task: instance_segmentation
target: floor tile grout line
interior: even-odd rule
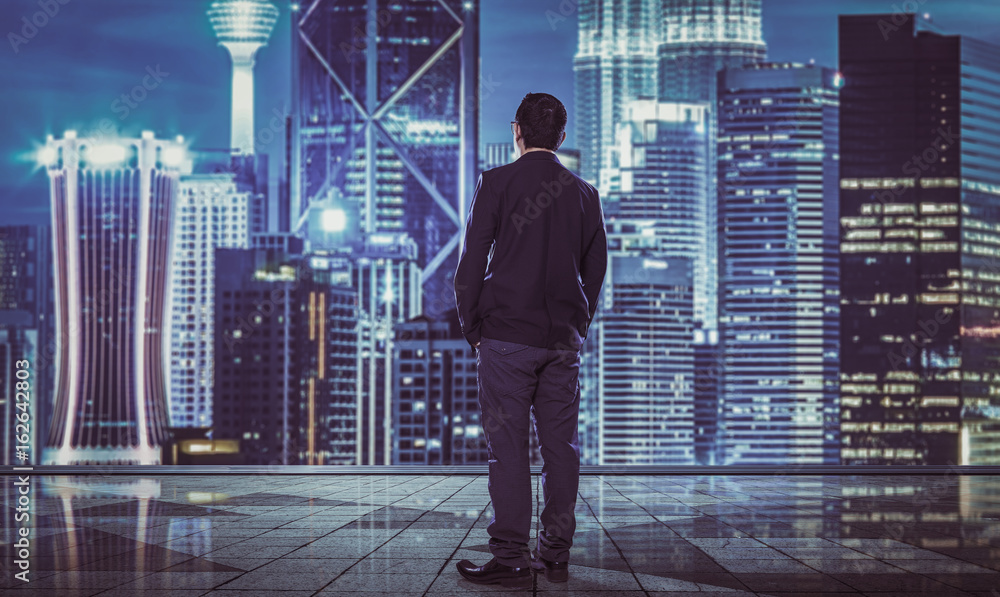
[[[422,594],[422,597],[425,597],[434,583],[443,573],[449,562],[454,556],[475,527],[475,522],[468,530],[452,553],[441,566],[434,580]],[[454,496],[481,478],[481,476],[475,476],[467,483],[453,493],[448,499]],[[482,510],[477,518],[477,522],[487,510],[492,502],[488,502]],[[446,498],[443,502],[447,502]]]
[[[611,483],[606,481],[609,487],[631,503],[636,506],[637,506],[647,514],[647,515],[652,516],[646,509],[624,494],[617,488]],[[702,550],[699,546],[688,541],[686,537],[681,536],[688,544],[695,548],[709,558],[714,562],[718,564],[715,558],[710,555]],[[750,592],[754,592],[744,583],[737,577],[733,573],[726,570],[727,573],[739,582],[744,587],[746,591]],[[662,521],[660,521],[654,517],[653,518],[660,524],[664,526],[672,532],[675,532],[667,525]],[[633,481],[632,476],[627,479],[641,485],[645,485],[640,481]],[[727,526],[729,526],[735,530],[741,533],[744,532],[728,524],[723,522]],[[708,516],[714,520],[718,520],[714,517],[716,516],[708,515],[704,516]],[[603,529],[603,523],[599,521]],[[616,542],[615,544],[616,549],[618,549]],[[630,570],[632,569],[630,563],[629,565]],[[624,558],[624,554],[622,554],[623,560]],[[639,583],[641,587],[643,583]],[[587,507],[590,507],[589,502]],[[699,592],[701,589],[699,585]],[[610,539],[610,534],[608,534],[608,535]],[[614,542],[613,538],[612,540],[613,544]],[[635,575],[634,571],[632,575]],[[637,576],[636,578],[637,582],[638,582]],[[592,506],[591,509],[593,511]],[[648,597],[648,591],[647,594]]]
[[[320,593],[348,571],[370,555],[382,547],[387,543],[410,527],[414,521],[409,521],[409,524],[401,529],[383,542],[379,547],[358,559],[356,562],[341,572],[328,583],[313,593],[311,597],[314,597]],[[443,482],[450,478],[447,476],[442,476],[437,481],[426,486],[421,491],[429,489]],[[403,496],[389,504],[382,506],[384,508],[388,507],[396,503],[410,498],[412,495]]]
[[[609,540],[618,552],[622,560],[628,568],[631,575],[646,597],[650,597],[650,593],[639,580],[632,566],[625,557],[624,553],[610,534],[601,519],[597,517],[591,504],[583,497],[584,503],[590,511],[592,516],[595,518]],[[621,492],[607,481],[603,482],[608,485],[621,496]]]
[[[405,527],[398,532],[390,537],[381,545],[371,552],[361,557],[353,564],[339,574],[331,581],[312,594],[314,595],[324,589],[341,576],[348,570],[365,558],[378,549],[387,542],[398,535],[400,533],[408,527]],[[340,529],[357,521],[356,518],[355,520],[346,522],[330,531],[330,532],[307,543],[297,547],[293,551],[300,549],[317,541]],[[210,590],[215,590],[226,585],[227,584],[236,580],[249,573],[251,571],[244,571],[244,573],[226,581],[223,583],[215,586]],[[376,511],[389,506],[397,502],[410,498],[414,494],[411,494],[402,496],[389,504],[381,505]],[[420,490],[421,491],[428,489],[442,482],[449,477],[440,477],[438,480],[428,485]],[[397,487],[410,481],[404,477],[402,482],[394,485],[391,487]],[[229,547],[243,543],[243,541],[241,541],[225,547]],[[356,500],[347,500],[350,501],[358,501],[364,498],[359,498]],[[274,561],[280,560],[282,556],[277,557]],[[359,519],[362,516],[368,516],[365,514],[359,515]],[[252,539],[252,537],[245,539],[247,540]],[[373,506],[377,504],[370,504]],[[371,515],[371,512],[367,513]],[[206,553],[201,555],[207,555]],[[374,494],[369,494],[370,496]]]

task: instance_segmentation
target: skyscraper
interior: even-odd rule
[[[487,464],[488,460],[485,438],[482,434],[481,411],[478,399],[476,356],[459,330],[457,312],[439,321],[432,321],[423,316],[397,325],[393,369],[395,400],[393,411],[393,464],[456,465]]]
[[[705,102],[709,107],[708,127],[710,139],[717,136],[716,72],[726,68],[734,68],[764,60],[767,48],[762,38],[761,0],[661,0],[662,35],[658,49],[658,97],[661,101],[680,102]],[[710,333],[717,328],[718,294],[718,208],[716,184],[718,180],[716,147],[713,142],[710,147],[707,202],[704,208],[706,216],[705,252],[706,276],[704,287],[708,294],[704,306],[696,315],[700,327]]]
[[[918,30],[915,15],[840,16],[839,29],[840,66],[845,82],[840,94],[841,354],[842,457],[845,464],[997,464],[1000,453],[1000,379],[996,375],[995,355],[1000,354],[1000,318],[997,314],[1000,264],[1000,212],[1000,147],[995,143],[1000,124],[1000,47],[972,39]]]
[[[170,275],[171,217],[184,150],[180,142],[157,140],[147,131],[139,138],[104,142],[78,137],[69,130],[61,140],[49,139],[45,149],[51,186],[54,250],[57,344],[54,414],[43,460],[45,464],[106,463],[157,464],[160,459],[159,447],[165,436],[167,383],[164,374],[165,299]]]
[[[657,50],[661,38],[660,0],[581,0],[578,5],[579,17],[579,40],[574,60],[577,144],[581,153],[580,164],[581,176],[589,182],[602,185],[601,175],[604,170],[614,166],[610,152],[615,143],[615,135],[627,102],[637,99],[654,99],[657,93]]]
[[[357,226],[363,234],[404,233],[415,241],[428,314],[435,318],[455,306],[452,282],[465,214],[473,191],[478,144],[479,28],[478,1],[412,0],[405,3],[365,0],[311,0],[302,2],[293,20],[293,106],[292,219],[295,230],[312,202],[326,200],[338,191],[360,216]]]
[[[838,240],[837,197],[838,116],[837,91],[839,76],[831,69],[787,63],[762,63],[724,70],[718,74],[718,133],[719,211],[721,227],[720,341],[722,356],[723,397],[719,439],[724,464],[839,464],[839,415],[837,389],[838,338],[837,257]]]
[[[609,228],[609,267],[598,310],[584,347],[584,359],[588,364],[581,373],[581,427],[585,435],[583,449],[586,463],[605,465],[694,464],[694,374],[692,261],[687,258],[661,258],[641,247],[643,234],[634,226],[616,224]]]
[[[254,154],[254,82],[253,69],[256,52],[267,43],[279,14],[277,8],[266,0],[215,0],[207,13],[220,44],[227,49],[232,59],[231,116],[231,149],[235,154]]]
[[[5,343],[8,348],[11,368],[26,356],[18,356],[18,349],[31,350],[32,356],[30,363],[30,397],[33,411],[30,437],[33,445],[31,463],[39,463],[52,415],[55,343],[54,319],[52,246],[51,234],[49,226],[0,226],[0,333],[7,332]],[[0,387],[0,410],[16,408],[16,393],[12,392],[15,386],[11,383]],[[0,431],[0,438],[11,438],[14,434],[13,422]],[[6,463],[13,458],[13,452],[8,450],[0,460]],[[15,380],[11,369],[6,380]]]
[[[720,69],[763,60],[767,49],[762,39],[760,0],[582,0],[579,4],[579,42],[574,65],[577,103],[577,143],[581,151],[581,171],[584,178],[596,184],[602,192],[609,191],[617,174],[616,132],[626,118],[625,108],[634,100],[658,100],[662,102],[703,103],[708,107],[708,138],[715,138],[715,73]],[[696,269],[705,275],[705,282],[699,285],[699,306],[696,316],[698,327],[708,331],[717,328],[717,218],[715,180],[716,176],[715,144],[709,144],[708,187],[703,208],[705,215],[705,252]]]
[[[171,427],[211,427],[214,356],[215,249],[220,248],[247,248],[249,244],[250,193],[239,191],[233,174],[194,174],[182,177],[175,212],[172,258],[171,309],[170,397],[169,405]]]
[[[628,103],[624,108],[613,154],[618,167],[609,171],[610,192],[605,195],[606,217],[641,222],[646,234],[652,237],[656,253],[661,256],[690,258],[694,264],[695,320],[702,321],[708,308],[708,278],[706,214],[709,167],[708,109],[706,105],[637,100]]]
[[[716,73],[722,69],[739,67],[745,64],[763,61],[766,55],[766,45],[762,38],[761,0],[661,0],[662,29],[658,47],[658,98],[664,101],[691,102],[706,102],[715,107],[716,87]]]
[[[417,248],[414,242],[403,235],[378,234],[362,237],[357,243],[337,250],[318,252],[310,255],[311,268],[323,272],[330,283],[350,288],[358,294],[357,350],[354,367],[356,395],[354,405],[357,464],[391,464],[394,433],[393,416],[393,402],[398,392],[394,382],[395,327],[422,314],[420,271],[415,259]]]
[[[216,291],[216,366],[214,411],[216,438],[239,439],[243,461],[249,464],[357,464],[356,440],[358,424],[355,405],[357,370],[357,292],[332,280],[322,259],[291,255],[279,249],[218,249],[216,258],[219,269]]]

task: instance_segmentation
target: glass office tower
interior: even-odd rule
[[[248,248],[250,235],[249,231],[251,203],[250,193],[239,190],[234,175],[226,173],[196,174],[182,177],[175,211],[172,259],[173,274],[170,292],[171,334],[170,369],[170,419],[172,427],[211,427],[214,365],[214,288],[216,276],[215,253],[216,248]]]
[[[476,352],[472,350],[459,329],[457,313],[443,321],[432,321],[422,316],[395,326],[395,348],[393,356],[393,376],[396,400],[393,406],[393,464],[451,465],[489,464],[485,437],[482,432],[481,409],[478,399]]]
[[[574,61],[576,108],[575,118],[582,178],[596,185],[602,184],[602,172],[615,165],[610,153],[615,144],[616,129],[622,119],[625,106],[632,100],[655,97],[657,90],[657,49],[660,39],[659,0],[581,0],[578,5],[579,39]]]
[[[55,409],[42,464],[158,464],[165,435],[167,381],[164,374],[165,299],[170,277],[171,217],[184,150],[180,142],[157,140],[152,133],[143,133],[142,138],[97,142],[68,131],[62,140],[49,139],[46,150],[51,190],[54,248],[57,343]]]
[[[787,63],[760,63],[718,73],[718,149],[720,240],[720,337],[723,398],[719,440],[724,464],[839,464],[837,377],[838,349],[837,225],[838,75],[831,69]]]
[[[707,105],[638,100],[626,104],[617,137],[617,145],[613,152],[617,166],[608,178],[612,190],[605,196],[606,217],[641,222],[647,234],[652,236],[656,252],[663,256],[688,258],[694,262],[693,276],[696,320],[703,321],[708,308],[707,213],[709,182],[709,111]]]
[[[692,261],[687,258],[659,258],[643,247],[642,233],[631,224],[613,224],[609,230],[609,268],[600,299],[600,306],[585,343],[581,376],[581,447],[584,463],[604,465],[694,465],[694,374]]]
[[[478,140],[479,28],[478,1],[414,0],[402,4],[385,0],[312,0],[301,3],[293,16],[293,91],[294,97],[292,173],[300,173],[293,181],[291,204],[293,229],[313,201],[323,201],[340,192],[360,215],[360,233],[405,233],[416,242],[427,314],[435,318],[454,308],[453,274],[457,265],[462,228],[474,186]]]
[[[995,357],[1000,353],[1000,234],[1000,148],[995,141],[1000,130],[1000,47],[964,37],[917,31],[913,14],[887,35],[881,24],[895,22],[892,15],[840,16],[839,29],[840,64],[845,83],[841,93],[840,189],[841,245],[841,353],[842,459],[848,464],[997,464],[1000,460],[1000,382]]]

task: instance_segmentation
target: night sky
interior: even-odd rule
[[[229,141],[229,57],[216,42],[205,12],[211,0],[40,0],[59,6],[59,11],[14,50],[11,35],[22,35],[23,20],[40,12],[39,0],[0,0],[0,25],[4,32],[0,133],[0,224],[48,223],[49,201],[47,178],[34,162],[34,151],[49,133],[60,137],[65,129],[75,129],[82,135],[111,123],[126,137],[150,129],[160,136],[184,135],[195,148],[227,148]],[[525,92],[546,91],[562,99],[571,115],[566,147],[575,147],[572,59],[577,41],[575,0],[481,0],[481,59],[484,88],[481,138],[485,143],[510,139],[508,124]],[[943,33],[966,35],[1000,45],[1000,4],[994,0],[829,0],[764,0],[764,34],[770,60],[836,65],[836,18],[838,14],[893,12],[912,5],[931,15],[930,29]],[[289,106],[291,31],[286,1],[272,0],[282,11],[269,45],[258,53],[256,71],[257,131],[262,130],[276,113],[285,113]],[[118,98],[140,84],[150,72],[159,73],[141,103],[129,109]],[[277,167],[283,147],[282,133],[274,144],[273,166]],[[562,7],[571,11],[559,20]]]

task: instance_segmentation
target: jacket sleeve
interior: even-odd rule
[[[483,287],[489,253],[494,241],[499,219],[498,198],[492,193],[484,174],[479,177],[472,201],[466,225],[463,247],[454,282],[457,309],[462,332],[471,346],[475,346],[480,340],[481,336],[480,328],[482,317],[479,307],[480,298]]]
[[[597,226],[583,256],[581,266],[581,277],[585,295],[588,301],[589,309],[589,315],[588,328],[595,315],[601,288],[605,278],[608,260],[608,249],[604,218],[599,196],[595,190],[595,196],[597,208]]]

